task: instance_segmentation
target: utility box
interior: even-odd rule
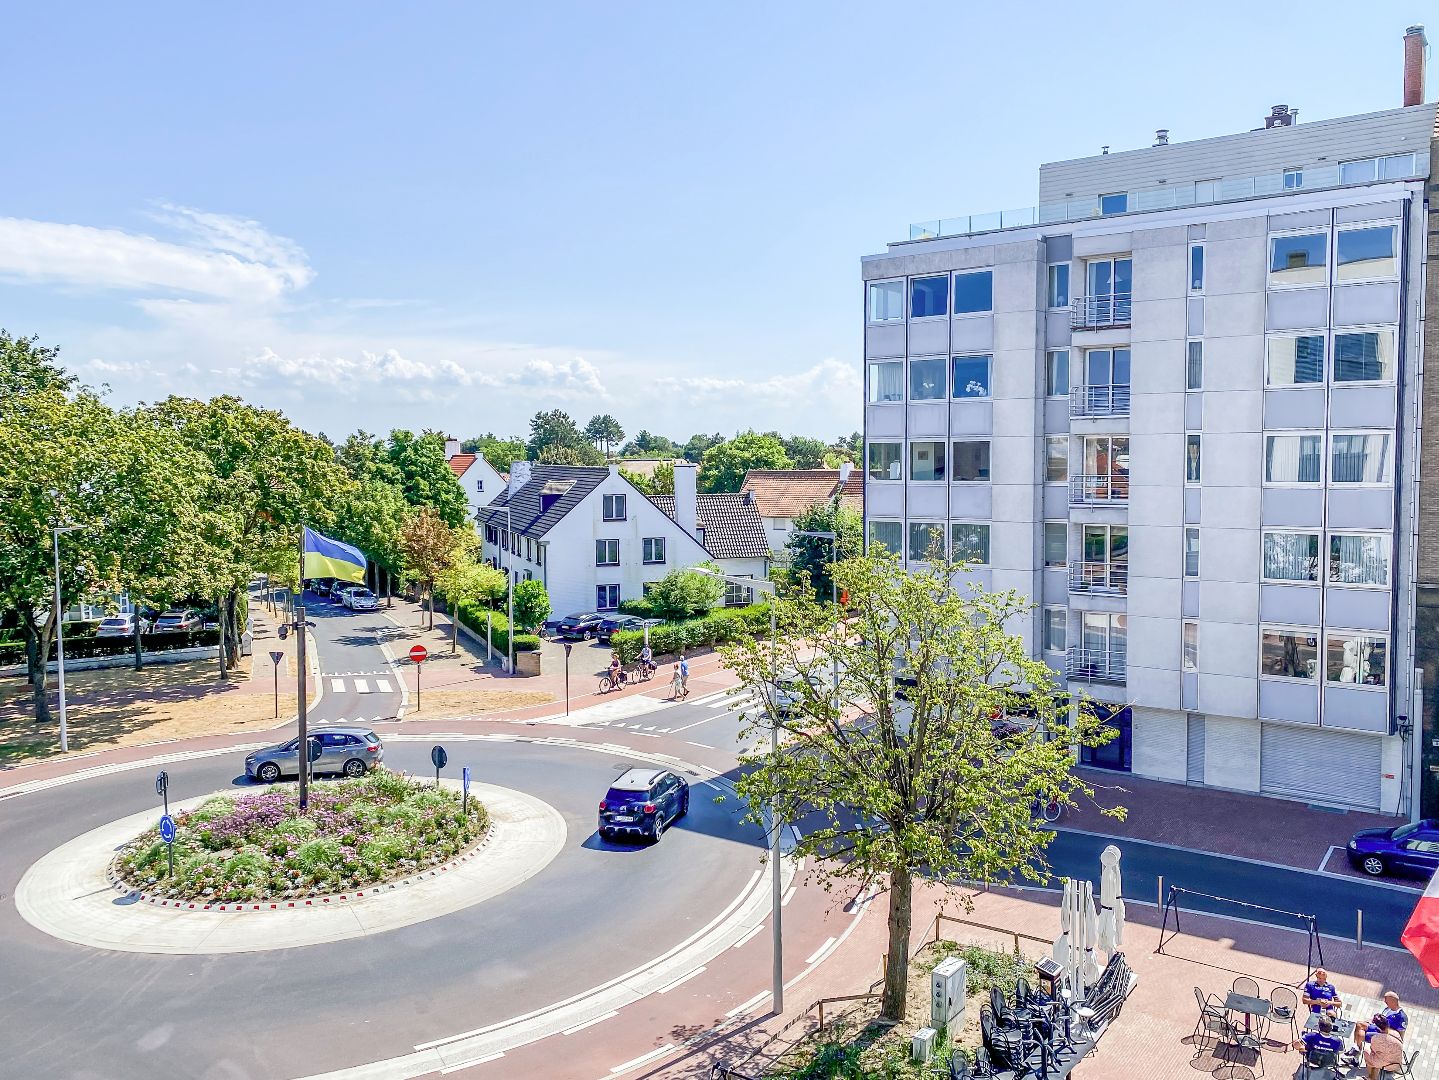
[[[967,964],[962,958],[952,957],[938,963],[932,971],[931,984],[931,1026],[937,1029],[947,1028],[963,1019],[967,989]]]
[[[938,1037],[938,1031],[930,1026],[917,1030],[912,1038],[912,1059],[918,1063],[927,1063],[932,1059],[936,1042]]]

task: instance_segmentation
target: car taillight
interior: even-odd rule
[[[380,746],[376,745],[367,745],[367,752],[378,752]]]
[[[599,811],[603,812],[608,809],[606,801],[599,801],[598,807]]]
[[[643,809],[646,814],[650,814],[655,813],[657,809],[656,804],[647,802],[644,805]]]

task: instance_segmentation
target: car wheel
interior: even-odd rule
[[[265,763],[259,767],[256,774],[258,779],[262,782],[268,784],[276,783],[280,778],[280,770],[277,764],[271,763]]]
[[[593,637],[593,633],[587,630],[582,633],[582,639],[587,642],[591,641]]]
[[[346,761],[343,770],[344,773],[347,777],[356,778],[363,776],[366,771],[366,766],[364,760],[353,758]]]
[[[676,815],[676,819],[686,816],[689,811],[690,801],[690,793],[687,789],[683,795],[679,810]]]
[[[1362,861],[1361,866],[1364,872],[1372,876],[1379,876],[1383,874],[1385,870],[1385,865],[1383,859],[1376,855],[1368,855]]]

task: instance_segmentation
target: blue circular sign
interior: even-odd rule
[[[170,815],[166,814],[160,819],[159,828],[160,839],[167,844],[173,844],[176,837],[176,826],[174,820]]]

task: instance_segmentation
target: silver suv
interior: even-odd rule
[[[311,766],[313,774],[336,773],[359,778],[382,762],[384,749],[380,738],[370,729],[352,726],[318,726],[308,729],[308,738],[320,741],[321,753]],[[283,776],[299,776],[299,741],[297,737],[287,742],[256,751],[247,757],[245,767],[247,778],[264,783],[275,783]]]
[[[376,611],[378,606],[376,595],[366,587],[357,587],[346,590],[344,594],[346,606],[355,611]]]

